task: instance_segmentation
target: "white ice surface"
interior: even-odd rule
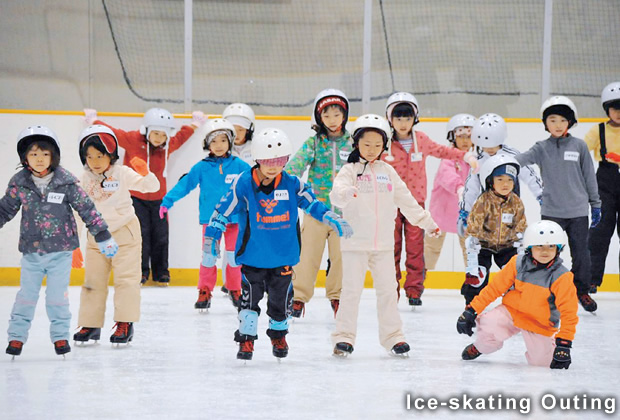
[[[45,314],[43,289],[28,341],[21,356],[12,361],[10,355],[0,354],[0,419],[225,419],[232,418],[273,419],[382,419],[421,417],[456,419],[524,418],[518,411],[440,410],[406,410],[406,395],[432,397],[446,401],[451,397],[497,396],[530,399],[529,418],[565,418],[584,419],[617,417],[618,407],[612,416],[596,411],[547,411],[540,408],[540,397],[547,393],[563,396],[613,397],[616,403],[620,394],[620,293],[600,293],[595,296],[599,306],[596,317],[579,310],[580,319],[572,352],[573,362],[569,370],[528,367],[524,355],[525,347],[520,336],[513,337],[499,352],[468,362],[461,361],[460,352],[473,339],[456,333],[455,323],[464,306],[457,290],[427,290],[423,297],[423,306],[412,312],[402,298],[399,306],[407,338],[412,347],[409,358],[390,357],[378,342],[374,291],[365,289],[362,299],[357,343],[353,354],[345,360],[333,357],[330,335],[335,322],[322,288],[308,305],[304,318],[294,321],[287,338],[290,348],[289,356],[280,363],[272,356],[270,343],[264,332],[267,327],[267,316],[263,313],[259,319],[259,335],[253,360],[245,364],[235,359],[237,348],[232,336],[238,324],[236,313],[227,298],[217,290],[209,312],[201,314],[192,308],[197,295],[195,288],[172,287],[167,289],[147,288],[142,292],[142,320],[136,324],[134,342],[129,346],[113,347],[108,341],[112,325],[112,289],[100,344],[73,347],[65,360],[55,354],[48,333],[49,323]],[[17,288],[4,286],[0,290],[0,319],[6,327]],[[71,287],[72,329],[76,328],[80,287]]]

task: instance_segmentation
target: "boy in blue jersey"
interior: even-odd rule
[[[239,317],[240,325],[235,334],[235,341],[240,344],[237,359],[250,360],[253,354],[254,342],[257,338],[257,324],[260,311],[259,303],[266,291],[268,295],[267,314],[270,319],[267,334],[271,339],[274,356],[280,358],[287,357],[288,349],[285,337],[288,331],[288,319],[290,315],[293,295],[292,284],[292,267],[299,262],[300,248],[300,234],[297,208],[301,208],[312,217],[328,225],[341,236],[350,237],[353,233],[351,227],[341,218],[317,200],[309,185],[302,183],[298,177],[289,175],[283,169],[293,151],[290,141],[283,131],[272,127],[260,132],[252,141],[252,155],[257,163],[251,170],[243,173],[234,181],[230,189],[217,206],[205,231],[203,254],[203,265],[209,266],[219,255],[219,240],[231,216],[238,213],[239,229],[235,253],[235,261],[242,266],[242,293]]]

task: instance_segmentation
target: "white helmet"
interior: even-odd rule
[[[561,226],[555,222],[548,220],[542,220],[528,227],[524,233],[523,244],[526,248],[537,245],[557,245],[560,252],[567,242],[567,236]]]
[[[620,82],[612,82],[606,86],[603,90],[601,94],[601,103],[604,109],[607,114],[609,113],[609,108],[612,102],[620,101]]]
[[[261,160],[274,159],[280,157],[290,156],[293,152],[291,143],[288,137],[281,129],[275,128],[266,128],[259,132],[254,138],[251,144],[251,150],[252,158],[256,161]]]
[[[547,117],[552,114],[557,114],[566,118],[569,122],[569,128],[577,125],[578,117],[576,106],[574,104],[570,99],[564,96],[552,96],[543,103],[540,110],[541,118],[546,127],[545,121]]]
[[[85,128],[81,133],[79,139],[79,153],[82,164],[86,164],[85,155],[85,151],[82,151],[83,145],[86,139],[91,136],[97,134],[106,134],[112,137],[106,138],[100,137],[101,142],[111,156],[118,158],[118,141],[112,129],[104,125],[96,124]]]
[[[520,170],[520,165],[513,156],[499,153],[488,158],[482,165],[480,169],[479,177],[482,185],[486,188],[493,183],[490,177],[494,170],[501,166],[506,165],[506,173],[514,178],[516,183]]]
[[[382,134],[384,138],[384,145],[387,149],[387,142],[390,137],[390,133],[391,129],[389,124],[387,120],[379,115],[373,114],[366,114],[359,117],[355,122],[353,126],[352,132],[352,136],[355,144],[359,141],[359,134],[362,129],[373,128],[379,130]]]
[[[148,134],[154,130],[166,132],[167,139],[169,139],[175,129],[174,118],[170,112],[164,109],[158,108],[151,108],[144,114],[143,123],[140,128],[140,133],[148,138]]]
[[[328,88],[323,90],[319,92],[315,98],[311,119],[313,125],[321,125],[320,113],[317,111],[317,107],[322,103],[324,99],[332,97],[341,99],[340,105],[344,104],[344,110],[343,129],[346,124],[348,120],[349,110],[349,103],[348,99],[345,94],[341,91],[337,89],[332,88]]]
[[[490,148],[502,145],[506,141],[507,135],[507,125],[502,117],[493,113],[486,113],[476,120],[473,126],[471,139],[474,144],[479,147]]]
[[[246,104],[242,103],[234,103],[227,106],[224,110],[222,116],[229,121],[234,125],[238,125],[250,131],[254,131],[255,119],[255,114],[251,107]]]
[[[203,142],[203,150],[207,151],[211,142],[215,136],[212,136],[215,132],[222,131],[226,134],[229,142],[229,153],[231,153],[233,144],[236,136],[236,132],[232,123],[226,119],[222,118],[217,118],[208,120],[205,125],[205,136]]]
[[[21,162],[26,161],[26,152],[28,148],[33,141],[40,140],[43,138],[50,140],[55,147],[58,154],[60,157],[60,145],[57,136],[50,128],[40,125],[35,126],[30,126],[22,130],[17,137],[17,151]]]
[[[413,94],[406,92],[396,92],[389,97],[386,103],[386,118],[391,125],[392,115],[393,111],[396,106],[401,103],[407,103],[413,105],[414,115],[414,125],[419,122],[418,115],[418,104],[417,100]]]
[[[473,127],[476,120],[474,116],[469,114],[461,113],[453,116],[448,122],[446,126],[447,138],[450,142],[454,142],[455,138],[454,129],[461,127]]]

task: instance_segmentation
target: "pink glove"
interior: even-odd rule
[[[200,127],[207,121],[208,117],[201,111],[194,111],[192,114],[192,120],[191,124],[197,127]]]
[[[98,119],[97,112],[95,109],[85,108],[84,111],[85,116],[84,119],[87,125],[92,125]]]
[[[164,207],[165,206],[160,206],[159,213],[159,215],[160,219],[164,219],[167,212],[168,212],[168,208]]]
[[[436,229],[427,232],[427,236],[432,237],[430,238],[435,238],[440,236],[442,232],[441,231],[438,227]]]
[[[474,174],[478,173],[479,169],[478,161],[474,153],[470,152],[468,152],[464,154],[463,160],[468,163],[472,170]]]

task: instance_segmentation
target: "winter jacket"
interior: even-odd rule
[[[471,171],[466,181],[463,196],[463,201],[459,203],[461,209],[470,212],[474,203],[486,187],[485,180],[480,180],[479,173],[474,175]],[[520,186],[527,185],[532,194],[538,199],[543,195],[543,184],[535,170],[531,166],[522,166],[518,177]],[[521,152],[505,145],[502,145],[502,148],[496,153],[503,154],[515,157]],[[478,162],[478,167],[481,168],[484,163],[490,156],[486,152],[480,151],[477,156]]]
[[[271,268],[296,265],[299,261],[301,241],[298,223],[298,207],[317,220],[322,221],[324,215],[329,209],[317,199],[309,185],[304,183],[296,176],[292,176],[284,171],[268,186],[262,186],[255,169],[244,172],[234,180],[229,191],[216,207],[216,211],[226,219],[230,219],[231,215],[239,213],[239,230],[234,257],[237,263],[259,268]],[[205,231],[205,236],[217,237],[221,234],[208,227]]]
[[[167,156],[180,148],[194,133],[194,128],[191,126],[182,126],[178,133],[168,141],[168,151],[166,152],[165,144],[156,148],[149,142],[145,136],[138,131],[125,131],[113,127],[99,120],[94,124],[101,124],[110,128],[114,133],[117,138],[119,146],[125,149],[124,164],[131,167],[130,162],[133,157],[138,157],[146,162],[150,171],[155,174],[160,183],[160,187],[158,191],[145,193],[138,191],[130,191],[131,195],[142,200],[151,201],[161,200],[167,191],[166,177],[164,177],[164,173],[167,163]]]
[[[347,162],[349,156],[352,151],[352,141],[349,133],[346,130],[341,137],[330,139],[325,135],[320,136],[316,135],[307,139],[286,166],[286,170],[289,174],[297,176],[301,178],[309,166],[308,181],[316,195],[317,199],[322,202],[328,207],[332,207],[329,196],[335,176],[338,172]]]
[[[382,161],[376,161],[368,164],[363,160],[357,163],[349,163],[342,168],[334,181],[334,185],[330,197],[333,204],[343,210],[343,217],[352,226],[354,234],[350,239],[341,238],[341,247],[342,251],[394,251],[394,238],[395,220],[398,208],[411,224],[433,232],[437,227],[430,214],[420,206],[394,168]],[[351,197],[347,195],[347,191],[352,185],[358,188],[357,197]]]
[[[549,137],[548,139],[538,142],[527,151],[515,157],[521,165],[537,164],[540,169],[544,185],[541,214],[546,216],[566,219],[588,216],[590,212],[590,207],[602,207],[598,192],[598,187],[593,162],[588,149],[584,141],[570,135],[562,138]]]
[[[467,234],[479,239],[481,246],[484,248],[496,251],[513,246],[514,242],[518,241],[517,233],[523,233],[527,226],[523,203],[519,197],[512,191],[507,197],[501,196],[490,190],[483,193],[474,204],[468,218],[467,225]]]
[[[96,208],[94,203],[78,185],[78,179],[62,167],[54,169],[54,174],[43,195],[33,182],[31,172],[25,168],[20,171],[11,178],[5,196],[0,199],[0,228],[14,217],[21,207],[22,215],[20,228],[19,251],[25,254],[37,253],[42,254],[65,251],[72,251],[79,246],[79,237],[75,220],[73,214],[73,209],[78,213],[97,242],[105,241],[111,237],[108,226]]]
[[[413,144],[408,154],[400,143],[393,139],[391,146],[391,151],[394,161],[385,160],[389,157],[385,154],[381,158],[395,168],[397,173],[405,183],[417,201],[422,205],[426,202],[427,194],[426,157],[433,156],[442,159],[448,159],[462,161],[466,153],[452,146],[446,146],[435,143],[423,132],[415,131],[415,136]],[[416,152],[421,153],[421,159],[416,161]]]
[[[604,124],[605,134],[604,133],[605,140],[606,152],[609,153],[613,152],[619,154],[620,154],[620,127],[613,127],[608,122]],[[594,157],[596,161],[601,161],[601,147],[599,131],[599,125],[597,124],[592,126],[585,136],[584,140],[586,143],[589,150],[593,151]]]
[[[463,162],[443,159],[440,164],[434,180],[433,188],[431,193],[429,209],[433,219],[437,224],[441,230],[445,232],[456,233],[456,228],[459,210],[459,198],[457,194],[458,189],[464,186],[466,180],[469,172],[469,165]]]
[[[98,211],[102,214],[109,226],[110,232],[115,232],[132,221],[135,216],[135,212],[129,190],[139,191],[145,193],[158,191],[160,185],[156,176],[151,171],[145,176],[140,175],[130,168],[117,163],[110,168],[104,175],[96,174],[89,170],[85,170],[81,178],[81,184],[83,189],[94,202]]]
[[[244,161],[251,167],[255,165],[255,162],[252,157],[251,150],[251,141],[247,141],[241,145],[237,145],[233,144],[232,155],[237,157]]]
[[[549,267],[542,267],[536,263],[527,255],[516,255],[500,270],[483,290],[471,302],[472,308],[479,314],[491,303],[503,295],[502,302],[511,314],[515,327],[546,336],[552,336],[557,332],[556,337],[572,341],[576,332],[578,303],[576,292],[573,282],[573,273],[562,265],[562,259],[558,257]]]
[[[250,169],[249,165],[239,158],[234,156],[228,156],[226,157],[207,157],[193,166],[188,174],[184,175],[174,187],[165,196],[162,201],[162,206],[172,208],[175,202],[184,197],[200,184],[199,211],[199,219],[201,224],[208,224],[217,204],[220,200],[228,191],[234,180],[243,172]],[[238,223],[237,215],[232,215],[230,219],[230,223]]]

